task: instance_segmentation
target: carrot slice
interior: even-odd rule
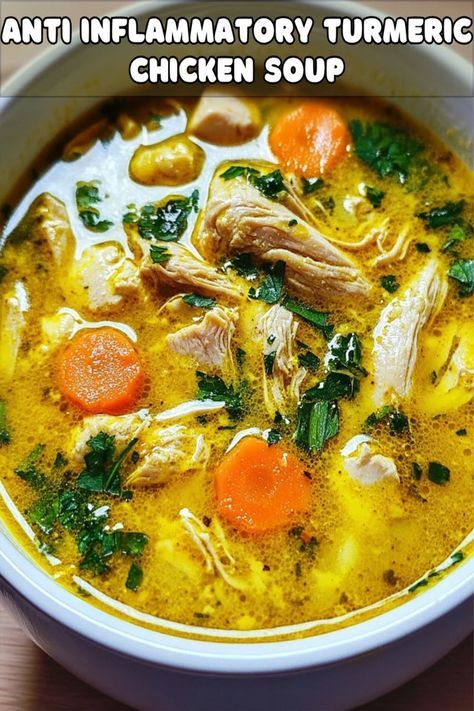
[[[307,511],[310,506],[311,485],[304,473],[304,465],[279,444],[270,446],[263,440],[253,437],[247,437],[240,441],[225,457],[215,472],[215,485],[219,514],[230,523],[241,531],[254,534],[259,534],[290,523],[297,514]]]
[[[119,414],[131,409],[140,395],[144,379],[144,373],[137,351],[128,337],[120,331],[111,327],[80,330],[71,340],[59,355],[57,377],[60,390],[66,398],[88,412],[96,413]]]
[[[338,112],[323,102],[306,102],[282,117],[271,130],[269,140],[271,149],[281,165],[287,170],[305,178],[318,177],[334,168],[343,158],[346,154],[346,148],[350,141],[350,137],[346,124]]]

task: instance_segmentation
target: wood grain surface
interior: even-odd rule
[[[8,612],[0,606],[0,711],[120,711],[126,711],[126,707],[105,697],[71,675],[50,659],[29,640]],[[359,711],[472,711],[474,704],[472,676],[473,658],[473,640],[471,636],[433,667],[396,691],[359,709]],[[25,2],[2,0],[1,5],[2,15],[56,14],[60,5],[62,13],[70,13],[75,25],[79,16],[112,11],[128,3],[123,0],[72,2],[65,1]],[[401,2],[380,2],[368,0],[367,4],[395,15],[472,15],[473,7],[472,2],[452,0],[448,3],[425,1]],[[45,48],[31,45],[27,47],[2,47],[0,60],[0,77],[2,81],[13,71]],[[456,48],[468,59],[472,60],[472,45]],[[176,711],[192,711],[192,709],[176,709]]]

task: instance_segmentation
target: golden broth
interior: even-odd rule
[[[366,99],[329,100],[346,120],[387,121],[423,142],[426,165],[417,181],[403,185],[393,177],[382,178],[352,152],[325,177],[321,188],[301,197],[323,236],[351,243],[363,237],[365,228],[389,220],[391,235],[407,227],[411,239],[404,258],[373,266],[379,251],[375,241],[359,251],[347,252],[373,287],[368,298],[300,299],[313,309],[329,312],[336,332],[359,334],[366,377],[360,377],[360,391],[354,399],[339,399],[339,432],[312,454],[295,444],[296,404],[286,424],[275,424],[266,409],[262,386],[264,371],[261,345],[254,335],[257,321],[269,306],[261,301],[243,298],[232,346],[246,351],[237,379],[248,382],[243,416],[236,421],[225,410],[163,424],[185,424],[187,433],[202,435],[210,450],[207,466],[195,472],[179,471],[158,486],[134,488],[131,500],[98,494],[96,504],[111,506],[107,526],[146,534],[148,542],[138,560],[144,579],[135,591],[125,586],[132,557],[114,553],[109,572],[97,575],[82,567],[75,534],[56,523],[47,534],[33,523],[36,536],[60,562],[49,570],[67,587],[77,592],[75,575],[111,597],[150,615],[190,625],[228,630],[252,630],[333,618],[371,605],[409,587],[450,556],[468,534],[472,523],[472,478],[474,462],[472,402],[465,388],[435,390],[455,334],[472,339],[472,296],[458,297],[458,284],[449,278],[448,294],[435,321],[421,332],[412,390],[400,405],[411,431],[394,434],[383,420],[370,431],[383,455],[394,462],[400,481],[390,478],[368,486],[348,476],[340,451],[374,411],[372,346],[373,330],[386,304],[401,295],[432,256],[445,275],[456,256],[452,249],[441,250],[450,228],[432,229],[416,214],[451,201],[466,200],[465,217],[472,202],[472,174],[438,140],[387,105]],[[42,319],[65,307],[74,309],[86,322],[113,321],[132,329],[146,373],[146,386],[132,410],[147,408],[153,415],[196,398],[196,369],[219,374],[218,370],[198,366],[192,357],[172,353],[165,336],[193,322],[205,312],[183,304],[164,306],[168,297],[142,288],[114,308],[88,309],[76,273],[59,273],[47,245],[28,238],[7,241],[0,263],[6,268],[0,288],[6,299],[20,279],[30,300],[13,377],[0,379],[0,395],[5,407],[11,442],[0,447],[1,482],[25,519],[41,493],[14,472],[38,442],[45,446],[37,467],[47,476],[47,487],[57,486],[67,470],[72,486],[83,465],[71,463],[72,433],[82,423],[85,414],[59,394],[56,377],[57,354],[64,345],[46,346]],[[65,203],[75,239],[73,259],[79,260],[85,249],[106,242],[117,242],[137,264],[132,225],[122,225],[122,217],[132,208],[199,190],[200,221],[212,177],[237,164],[261,169],[274,160],[268,145],[268,128],[300,99],[260,99],[263,126],[258,136],[241,145],[221,147],[194,139],[205,151],[204,167],[197,180],[179,187],[141,185],[129,178],[128,165],[136,147],[185,132],[191,102],[152,124],[140,124],[138,133],[125,139],[114,128],[106,141],[79,147],[77,160],[54,162],[19,201],[5,227],[8,234],[17,226],[35,197],[46,191]],[[234,436],[247,428],[278,429],[285,448],[303,461],[311,480],[311,510],[284,527],[259,535],[242,534],[217,516],[213,474]],[[214,526],[221,526],[228,552],[234,560],[230,584],[204,556],[183,524],[182,509],[187,509],[216,536]],[[114,223],[107,231],[93,233],[80,219],[75,199],[76,182],[100,181],[100,216]],[[298,338],[321,360],[318,370],[307,374],[302,392],[324,379],[328,344],[322,333],[298,317]],[[427,478],[428,462],[438,462],[450,468],[450,480],[442,485]],[[386,194],[377,209],[362,196],[360,185],[375,186]],[[180,242],[196,249],[196,215],[192,211]],[[464,259],[473,258],[471,237],[454,246]],[[381,287],[380,277],[393,274],[399,286],[393,294]],[[245,292],[254,284],[228,270],[228,277]],[[44,567],[50,564],[30,542],[29,551]],[[69,463],[56,471],[52,465],[59,451]],[[124,479],[135,465],[129,458],[122,469]],[[4,503],[1,511],[18,536],[7,509]],[[421,479],[414,478],[413,462],[422,467]]]

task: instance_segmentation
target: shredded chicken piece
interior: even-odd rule
[[[88,307],[92,310],[115,307],[121,304],[124,296],[135,294],[138,290],[140,285],[137,268],[131,260],[125,257],[122,247],[114,242],[103,245],[95,245],[83,251],[80,259],[73,264],[72,271],[73,280],[77,283],[82,285],[84,291],[79,293],[79,298],[85,298]]]
[[[243,584],[234,577],[235,569],[235,561],[228,548],[224,533],[219,523],[214,519],[208,528],[187,508],[182,508],[179,513],[183,525],[195,544],[204,559],[207,572],[219,574],[227,584],[236,589],[243,589]]]
[[[420,333],[434,318],[441,307],[446,295],[447,287],[446,280],[440,275],[436,260],[432,260],[418,275],[412,283],[400,296],[393,299],[383,310],[373,333],[374,382],[375,386],[373,399],[376,405],[380,406],[393,396],[403,399],[407,397],[411,389],[413,372],[417,357]]]
[[[379,453],[373,452],[373,444],[365,441],[360,443],[352,453],[344,457],[344,466],[350,477],[365,485],[371,485],[379,482],[385,479],[394,479],[399,482],[399,477],[396,465],[393,459]]]
[[[366,222],[362,223],[362,229],[367,233],[359,240],[351,242],[328,237],[329,241],[333,244],[350,251],[359,251],[372,244],[375,243],[380,254],[372,260],[372,265],[377,266],[403,260],[407,254],[408,248],[413,238],[409,224],[403,226],[393,239],[390,218],[386,217],[378,224],[373,224],[373,219],[368,223]]]
[[[172,425],[165,427],[159,426],[145,409],[137,412],[121,416],[99,415],[88,417],[73,431],[71,452],[74,462],[81,463],[86,452],[89,439],[103,432],[114,437],[117,450],[124,447],[133,438],[139,438],[135,448],[139,456],[138,463],[127,479],[127,485],[137,487],[161,485],[171,477],[183,472],[194,472],[206,466],[210,452],[203,435],[188,431],[185,425]]]
[[[42,193],[33,201],[26,214],[11,235],[11,240],[20,240],[28,238],[32,241],[42,241],[46,242],[51,252],[56,267],[65,267],[72,256],[75,240],[65,205],[55,197],[48,193]]]
[[[262,341],[265,366],[264,371],[264,398],[266,407],[271,417],[274,417],[277,411],[284,415],[299,398],[300,388],[306,374],[306,370],[299,367],[297,358],[294,352],[294,346],[298,325],[291,312],[282,306],[277,304],[271,307],[261,318],[258,325],[259,336]]]
[[[150,427],[146,430],[137,451],[141,456],[138,466],[127,478],[127,485],[135,487],[144,487],[153,486],[165,483],[168,479],[180,473],[190,473],[204,468],[209,458],[210,450],[202,434],[196,434],[188,431],[185,425],[173,425],[163,428]]]
[[[197,238],[197,247],[209,259],[216,260],[234,252],[247,252],[267,261],[275,262],[283,258],[293,275],[292,283],[297,288],[303,283],[303,290],[307,290],[307,279],[312,278],[311,293],[322,292],[328,297],[337,296],[345,292],[365,295],[371,287],[355,265],[312,226],[301,219],[294,225],[295,214],[282,204],[266,198],[243,178],[226,181],[216,174],[211,185],[210,196]]]
[[[24,285],[22,281],[15,282],[13,291],[6,294],[0,311],[0,372],[5,379],[10,380],[13,376],[19,351],[21,346],[23,334],[26,326],[26,321],[25,314],[29,308],[29,299]]]
[[[211,96],[205,93],[200,99],[189,121],[188,132],[207,142],[219,145],[237,145],[248,141],[258,134],[261,124],[259,111],[255,103],[251,100],[228,95],[220,96]]]
[[[140,269],[140,277],[149,288],[156,290],[170,289],[188,292],[196,291],[201,294],[212,296],[223,296],[235,301],[241,299],[241,294],[236,285],[231,282],[229,278],[203,260],[199,259],[183,246],[173,243],[167,243],[166,249],[170,253],[170,257],[164,264],[154,264],[148,254],[144,256]]]
[[[181,355],[191,356],[200,364],[221,368],[226,360],[234,371],[231,342],[238,316],[236,309],[231,309],[217,305],[206,313],[202,321],[186,326],[175,333],[167,335],[167,343],[172,350]]]

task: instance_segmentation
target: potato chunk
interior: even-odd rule
[[[182,185],[196,179],[202,170],[205,154],[203,149],[183,134],[163,140],[158,143],[139,146],[132,157],[129,167],[129,172],[132,179],[137,182],[144,185],[160,185],[173,186]]]

